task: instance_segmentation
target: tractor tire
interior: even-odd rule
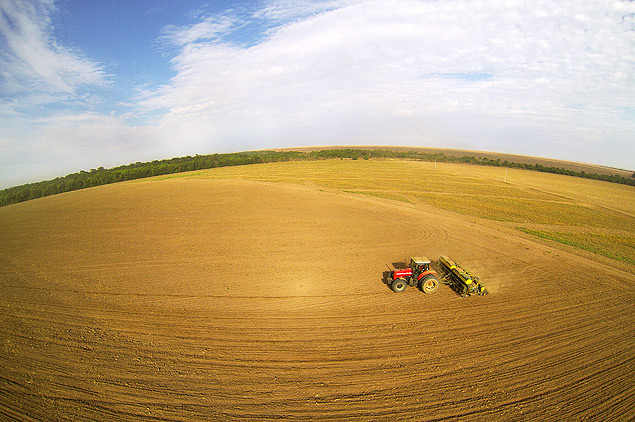
[[[429,274],[425,276],[420,280],[420,288],[424,293],[429,294],[435,293],[438,290],[439,284],[438,280],[433,274]]]
[[[408,284],[406,280],[402,278],[395,279],[392,283],[391,287],[394,292],[402,292],[407,288]]]

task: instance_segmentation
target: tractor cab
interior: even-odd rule
[[[410,261],[410,267],[413,271],[413,273],[421,273],[421,272],[430,270],[430,266],[431,262],[428,258],[419,256],[421,257],[412,257]]]

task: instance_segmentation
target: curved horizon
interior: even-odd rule
[[[406,0],[223,1],[159,2],[150,7],[137,2],[98,2],[39,0],[10,0],[0,3],[0,165],[0,185],[7,186],[47,179],[76,171],[179,156],[316,145],[406,145],[527,155],[628,169],[635,160],[635,36],[635,2],[620,1],[579,2],[572,0],[525,2],[416,1]]]

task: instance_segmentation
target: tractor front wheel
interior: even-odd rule
[[[429,274],[425,276],[420,280],[420,288],[424,293],[429,294],[435,293],[438,290],[439,284],[438,280],[433,274]]]
[[[392,283],[391,287],[394,292],[403,292],[406,288],[408,284],[407,284],[406,280],[402,278],[395,279]]]

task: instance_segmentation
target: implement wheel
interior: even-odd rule
[[[403,292],[406,288],[408,285],[406,280],[402,278],[395,279],[392,283],[391,287],[394,292]]]
[[[429,274],[425,276],[420,280],[420,288],[424,293],[429,294],[435,293],[438,290],[439,284],[438,280],[433,274]]]

